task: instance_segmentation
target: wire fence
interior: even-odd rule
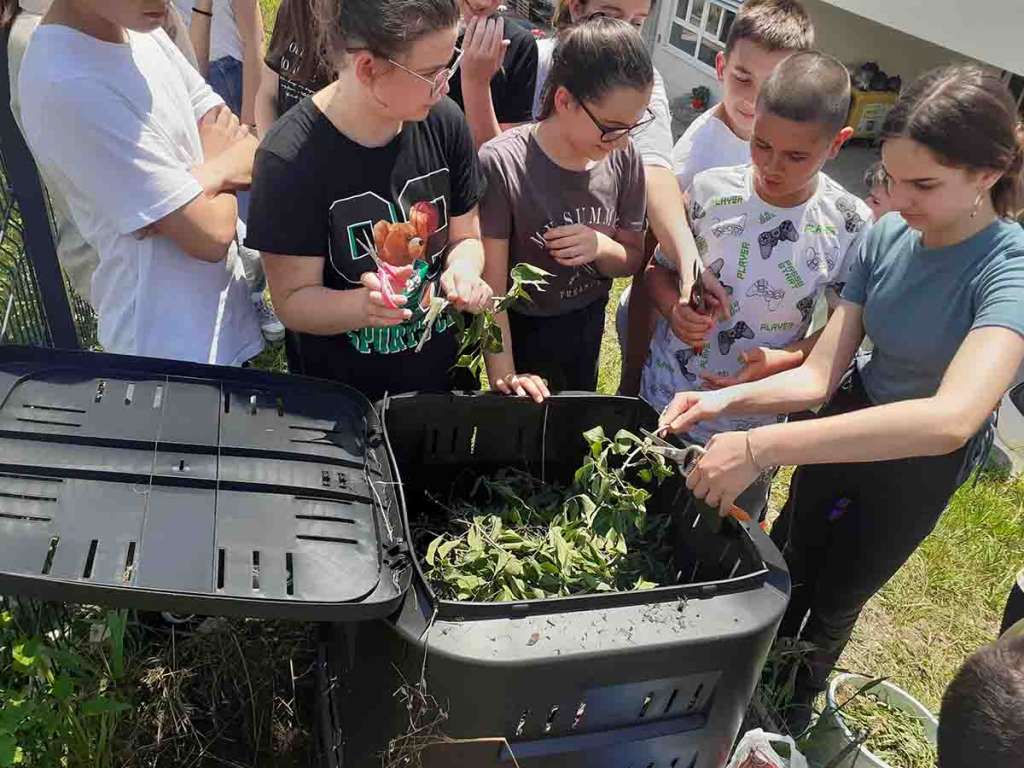
[[[0,156],[0,343],[36,346],[54,346],[34,267],[26,251],[21,213],[11,187],[2,156]],[[96,318],[91,306],[75,292],[65,277],[65,284],[80,345],[84,349],[98,349]]]

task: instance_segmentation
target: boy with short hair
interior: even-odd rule
[[[256,141],[180,53],[161,28],[167,13],[166,0],[54,0],[26,51],[19,80],[23,126],[28,144],[47,177],[62,188],[78,228],[99,253],[99,265],[92,279],[93,301],[99,317],[99,339],[105,351],[218,364],[241,364],[262,350],[261,333],[236,252],[237,204],[234,192],[249,186]]]
[[[850,79],[844,64],[818,51],[794,54],[778,65],[762,87],[757,103],[751,142],[752,164],[713,169],[696,174],[687,194],[690,220],[705,267],[718,275],[732,298],[729,321],[720,322],[709,340],[683,343],[663,318],[659,320],[643,372],[641,393],[656,409],[664,409],[678,391],[717,387],[757,378],[800,365],[817,336],[805,338],[817,296],[830,287],[833,300],[837,297],[871,214],[866,205],[821,171],[826,161],[835,157],[853,131],[845,125],[850,101]],[[718,420],[701,424],[689,437],[703,444],[717,432],[745,430],[776,420],[772,417]],[[764,508],[768,484],[752,485],[738,503],[756,517]],[[679,285],[671,266],[657,257],[651,269],[671,285]]]
[[[1018,768],[1024,753],[1024,624],[1012,628],[999,640],[980,649],[968,659],[954,677],[944,694],[940,712],[937,738],[939,768]]]
[[[716,56],[716,72],[722,87],[722,101],[695,120],[676,143],[672,153],[673,168],[681,189],[688,189],[697,173],[712,168],[750,163],[750,134],[758,91],[779,62],[796,52],[812,49],[814,42],[814,30],[812,21],[798,0],[747,0],[738,12],[727,37],[725,50]],[[629,293],[642,298],[633,303],[631,295],[624,296],[617,318],[620,340],[628,333],[628,342],[624,343],[624,360],[621,391],[626,394],[638,392],[642,368],[658,316],[668,318],[680,338],[695,342],[714,325],[716,311],[700,316],[679,302],[678,275],[667,285],[651,284],[645,275],[643,285],[633,287]]]

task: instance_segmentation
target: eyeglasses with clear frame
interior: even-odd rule
[[[445,67],[436,72],[432,77],[425,76],[405,66],[389,57],[381,56],[371,49],[366,47],[352,47],[345,50],[350,53],[361,51],[368,51],[374,55],[384,59],[391,64],[403,71],[430,85],[430,96],[435,97],[451,79],[457,71],[463,55],[462,48],[455,47],[452,61]]]
[[[600,121],[587,106],[583,100],[572,94],[594,124],[601,132],[601,143],[613,143],[628,135],[638,132],[643,129],[655,120],[656,116],[650,108],[646,106],[644,116],[640,121],[630,126],[618,128],[610,128]]]

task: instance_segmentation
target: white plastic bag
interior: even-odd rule
[[[760,728],[746,733],[737,746],[726,768],[808,768],[807,760],[799,751],[791,737],[765,732]],[[786,744],[788,747],[789,759],[782,757],[772,745],[780,743]]]

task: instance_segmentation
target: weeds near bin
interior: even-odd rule
[[[448,718],[448,713],[440,707],[436,699],[426,691],[426,681],[422,678],[414,685],[405,680],[393,695],[400,701],[408,716],[408,724],[405,732],[389,741],[386,753],[382,757],[382,768],[420,768],[422,764],[422,752],[430,747],[451,741],[443,734],[441,728]]]
[[[146,637],[148,654],[137,660],[139,705],[133,717],[132,730],[123,741],[132,766],[192,766],[215,764],[242,768],[272,764],[277,768],[306,766],[312,764],[312,727],[304,705],[313,686],[314,645],[310,626],[295,623],[253,620],[209,619],[179,628],[158,626],[138,629]]]
[[[449,529],[438,535],[424,534],[422,525],[416,540],[429,540],[424,557],[428,569],[427,576],[442,599],[485,601],[508,601],[617,590],[644,589],[673,581],[670,516],[647,514],[646,505],[656,487],[675,472],[661,456],[650,451],[650,443],[623,429],[610,440],[599,426],[582,435],[590,449],[570,486],[551,486],[520,470],[510,468],[476,480],[468,496],[440,505],[447,513],[444,523]]]
[[[936,750],[927,739],[922,721],[910,713],[886,703],[869,690],[879,682],[874,680],[856,690],[850,686],[845,686],[840,689],[839,715],[853,734],[858,735],[865,749],[894,768],[933,768],[937,759]]]
[[[129,707],[125,664],[126,612],[69,611],[58,605],[4,600],[0,606],[0,766],[89,766],[93,768],[112,768],[116,763],[116,734]]]

